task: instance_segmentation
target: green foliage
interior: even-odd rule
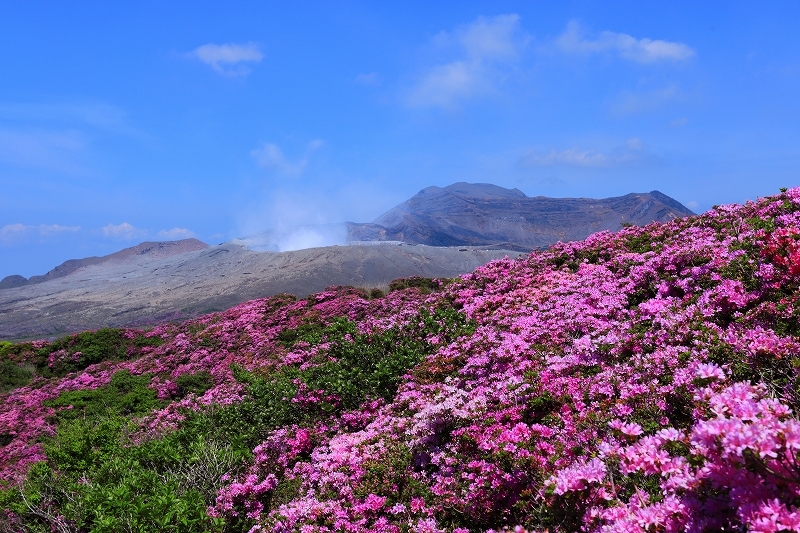
[[[624,241],[624,245],[631,253],[645,253],[654,250],[653,236],[647,233],[643,233],[639,235],[627,236]]]
[[[523,415],[526,423],[539,423],[543,421],[550,415],[556,411],[561,407],[561,403],[548,392],[545,392],[540,395],[530,397],[526,403]]]
[[[384,297],[384,293],[381,289],[377,288],[373,288],[369,290],[369,299],[376,299]]]
[[[758,269],[758,264],[747,255],[743,255],[735,258],[727,264],[719,268],[719,273],[721,277],[741,281],[747,291],[756,291],[760,289],[761,285],[759,278],[755,275]]]
[[[659,421],[666,415],[657,405],[642,405],[636,407],[630,417],[630,420],[640,425],[645,434],[650,435],[663,428]]]
[[[148,337],[142,334],[130,339],[119,329],[106,328],[64,337],[37,349],[31,342],[15,343],[0,340],[0,393],[28,384],[34,377],[39,376],[47,378],[64,376],[72,372],[80,371],[91,365],[104,361],[116,361],[128,358],[144,348],[161,346],[165,340],[159,337]]]
[[[156,347],[160,346],[165,342],[163,338],[155,336],[149,337],[143,335],[139,335],[133,339],[133,346],[138,348],[151,347]]]
[[[129,423],[119,416],[93,420],[89,419],[70,421],[46,447],[50,461],[34,465],[23,487],[0,491],[0,503],[19,516],[26,530],[44,532],[67,526],[70,531],[107,532],[127,531],[158,532],[162,531],[181,532],[222,531],[223,520],[210,518],[205,512],[209,502],[199,490],[186,488],[182,482],[185,472],[147,467],[146,446],[131,446],[122,437]]]
[[[418,363],[430,352],[422,339],[412,337],[396,329],[392,329],[376,334],[359,335],[354,323],[340,319],[330,326],[327,337],[330,343],[328,355],[336,359],[310,369],[306,373],[304,381],[314,390],[324,390],[326,394],[338,397],[344,409],[355,409],[367,398],[382,398],[388,400],[394,396],[398,384],[404,372]]]
[[[415,468],[419,470],[414,463],[414,455],[409,447],[400,441],[388,446],[379,457],[369,461],[363,466],[364,472],[353,492],[357,498],[365,498],[370,494],[388,495],[387,506],[391,506],[395,503],[405,503],[416,497],[421,497],[430,503],[435,497],[428,487],[413,476]]]
[[[17,387],[23,386],[27,384],[32,380],[34,373],[32,369],[21,365],[7,359],[0,360],[0,393],[7,392]]]
[[[413,276],[405,278],[399,278],[390,282],[389,287],[389,292],[411,288],[417,288],[425,294],[439,290],[442,285],[441,281],[434,278],[428,278],[417,276]]]
[[[50,369],[56,376],[62,376],[72,372],[81,370],[93,364],[107,360],[119,360],[125,358],[127,345],[120,329],[105,328],[92,332],[85,332],[59,339],[39,350],[36,355],[45,360],[50,354],[63,349],[74,357],[61,357]]]
[[[139,426],[132,418],[149,412],[161,404],[149,387],[150,375],[135,376],[126,371],[119,371],[113,375],[109,384],[94,390],[80,390],[65,392],[47,404],[59,408],[55,416],[58,425],[56,434],[44,442],[48,462],[34,465],[23,487],[0,490],[0,503],[18,515],[28,531],[48,531],[68,523],[70,530],[98,532],[127,531],[157,532],[162,531],[186,532],[223,531],[224,521],[207,516],[206,508],[212,504],[224,474],[235,474],[250,456],[249,451],[206,438],[207,426],[200,431],[196,425],[167,434],[161,438],[137,443],[129,439]],[[199,389],[206,386],[211,376],[201,372],[184,379],[184,386]]]
[[[749,218],[745,221],[754,229],[759,230],[759,229],[764,230],[769,233],[773,232],[775,229],[775,219],[773,218],[766,219],[758,217]]]
[[[199,396],[203,394],[214,386],[214,379],[208,371],[203,370],[192,374],[186,374],[179,376],[176,380],[176,384],[178,388],[178,396],[183,397],[192,393]]]
[[[647,283],[640,286],[628,294],[627,299],[627,307],[631,309],[636,306],[655,297],[657,294],[655,287],[651,284]]]
[[[148,387],[152,376],[148,374],[135,376],[126,370],[115,372],[108,385],[94,389],[81,389],[64,392],[57,398],[44,402],[48,407],[61,408],[55,416],[60,420],[71,420],[88,417],[95,418],[106,415],[134,416],[147,414],[161,404],[156,396],[156,392]]]
[[[280,332],[277,339],[287,348],[291,348],[295,343],[302,342],[306,343],[310,345],[315,345],[320,343],[325,332],[325,325],[318,321],[309,321],[303,323],[294,329],[287,329]]]
[[[248,386],[248,396],[240,403],[216,409],[189,423],[209,427],[215,438],[229,438],[245,448],[255,446],[274,428],[294,424],[306,424],[345,410],[357,409],[365,400],[382,398],[388,401],[395,395],[400,382],[405,373],[437,350],[439,345],[430,342],[430,337],[437,336],[439,343],[449,343],[461,336],[474,332],[474,325],[461,313],[449,307],[442,307],[430,312],[424,309],[411,322],[414,326],[361,334],[354,323],[342,317],[325,326],[317,322],[304,324],[295,329],[282,332],[281,341],[289,345],[300,341],[315,345],[325,342],[328,347],[320,356],[318,365],[303,369],[292,366],[264,375],[233,366],[234,378]],[[302,399],[313,395],[319,398],[313,401],[291,401],[297,398]]]

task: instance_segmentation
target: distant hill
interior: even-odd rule
[[[36,284],[66,276],[83,267],[100,264],[116,260],[125,260],[137,257],[161,258],[181,254],[187,252],[201,250],[209,246],[195,238],[174,241],[154,242],[144,242],[108,255],[99,257],[95,256],[81,259],[72,259],[64,262],[43,275],[37,275],[27,279],[23,276],[17,275],[7,276],[0,281],[0,289],[14,288],[30,284]]]
[[[454,277],[499,258],[520,255],[514,251],[466,247],[453,248],[383,243],[359,246],[333,246],[286,252],[254,252],[241,245],[229,243],[171,255],[165,253],[175,248],[162,249],[163,256],[150,256],[158,253],[157,249],[137,255],[129,250],[146,249],[149,242],[114,254],[119,260],[91,264],[61,277],[0,291],[0,340],[51,336],[111,326],[151,325],[226,309],[246,300],[285,293],[302,297],[334,285],[352,285],[366,288],[386,286],[392,279],[412,276],[435,277]]]
[[[664,222],[695,214],[690,210],[662,192],[636,193],[605,199],[529,197],[517,189],[506,189],[492,184],[473,184],[461,182],[442,188],[434,186],[423,189],[418,194],[367,224],[352,223],[348,224],[348,236],[351,241],[398,241],[435,246],[493,245],[505,248],[526,251],[563,241],[582,240],[592,233],[603,230],[618,231],[624,223],[643,225],[655,221]]]

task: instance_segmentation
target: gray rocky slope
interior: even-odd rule
[[[330,285],[350,285],[368,288],[385,285],[393,279],[415,275],[429,277],[453,277],[472,270],[494,259],[517,254],[511,251],[469,247],[449,248],[384,243],[372,245],[323,247],[289,252],[254,252],[243,246],[230,243],[158,258],[147,254],[130,254],[110,260],[82,266],[63,276],[36,283],[0,291],[0,341],[53,336],[110,326],[145,326],[172,320],[185,319],[209,312],[223,310],[247,300],[282,293],[291,293],[300,297],[323,290]]]
[[[95,256],[79,259],[68,260],[42,275],[38,275],[28,278],[18,275],[7,276],[0,280],[0,289],[19,287],[31,284],[41,283],[66,276],[81,268],[93,265],[97,265],[108,262],[121,261],[136,257],[153,259],[168,257],[191,251],[201,250],[209,246],[195,238],[174,241],[154,242],[144,242],[108,255],[99,257]]]
[[[530,250],[560,241],[582,240],[595,232],[603,230],[618,231],[624,223],[642,225],[655,221],[666,221],[695,214],[678,202],[657,191],[646,193],[633,193],[623,196],[604,199],[529,197],[517,189],[507,189],[489,184],[472,184],[460,182],[443,188],[429,187],[367,224],[350,223],[348,228],[349,238],[354,241],[400,241],[437,246],[494,245],[517,250]]]

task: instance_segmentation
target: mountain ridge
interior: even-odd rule
[[[644,225],[653,221],[663,222],[693,215],[693,212],[669,196],[655,190],[648,193],[630,193],[623,196],[600,199],[584,198],[553,198],[542,196],[529,197],[518,189],[508,189],[491,184],[459,182],[446,187],[427,187],[408,200],[396,206],[369,223],[348,223],[348,234],[351,241],[388,240],[435,246],[488,245],[502,244],[511,249],[525,251],[547,246],[559,241],[581,240],[598,231],[617,231],[625,224]]]
[[[209,245],[195,238],[190,238],[173,241],[146,241],[104,256],[94,256],[78,259],[70,259],[55,267],[43,275],[34,275],[29,278],[19,275],[12,275],[4,277],[0,282],[0,289],[12,288],[41,283],[69,275],[81,268],[116,260],[123,260],[138,256],[146,256],[154,258],[161,257],[168,257],[191,251],[201,250],[208,247]]]

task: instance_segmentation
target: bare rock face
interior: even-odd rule
[[[447,187],[427,187],[407,201],[397,206],[368,224],[350,223],[348,227],[350,241],[399,241],[436,246],[494,245],[517,250],[530,250],[562,241],[582,240],[595,232],[604,230],[617,231],[623,223],[642,225],[655,221],[666,221],[695,214],[679,202],[657,191],[646,193],[632,193],[624,196],[604,199],[529,197],[517,189],[507,189],[489,184],[456,183]]]

